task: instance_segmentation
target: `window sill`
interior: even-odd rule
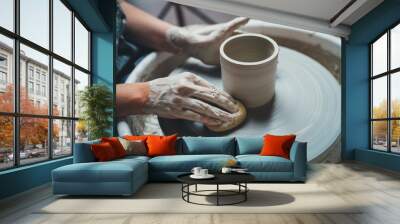
[[[68,156],[66,157],[62,157],[62,158],[45,161],[32,164],[28,165],[20,166],[22,167],[11,168],[6,170],[0,171],[0,177],[1,175],[5,175],[7,174],[21,171],[33,168],[51,164],[68,160],[73,158],[73,156]]]
[[[400,154],[392,153],[381,151],[373,150],[364,148],[362,149],[359,148],[355,149],[355,160],[358,161],[362,162],[375,166],[398,172],[400,172]]]

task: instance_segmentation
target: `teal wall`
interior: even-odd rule
[[[113,34],[115,5],[115,1],[89,0],[85,1],[79,0],[66,0],[70,4],[92,31],[92,36],[91,40],[92,46],[92,78],[93,83],[101,83],[106,85],[114,92],[114,60]],[[0,172],[0,199],[16,194],[47,183],[51,181],[51,171],[56,168],[62,166],[72,163],[72,157],[49,161]],[[109,131],[113,131],[112,126]]]
[[[114,49],[113,44],[114,42],[113,33],[93,33],[92,38],[92,72],[93,76],[92,79],[93,83],[102,84],[108,86],[115,96],[114,78],[113,73],[114,75],[114,65],[113,67],[114,59],[114,52],[113,54]],[[114,123],[109,131],[112,136],[115,132],[114,127]],[[113,113],[116,111],[114,109]],[[113,118],[114,121],[114,115]]]
[[[344,54],[342,54],[343,60],[342,72],[344,81],[343,88],[344,97],[343,124],[343,148],[342,152],[343,159],[349,160],[353,159],[392,170],[399,170],[400,164],[400,157],[398,156],[369,150],[369,100],[369,49],[368,44],[395,23],[400,22],[400,0],[385,0],[385,1],[361,19],[351,27],[351,34],[348,40],[342,45]]]
[[[0,172],[0,199],[16,194],[47,183],[51,180],[51,171],[56,168],[62,166],[72,163],[72,157],[49,161],[43,163],[35,164],[14,169]]]

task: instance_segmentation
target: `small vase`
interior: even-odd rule
[[[261,106],[267,103],[273,98],[275,91],[275,75],[277,67],[279,48],[276,42],[271,38],[261,34],[251,33],[246,33],[233,36],[226,39],[220,46],[220,57],[222,78],[224,90],[239,100],[247,107],[252,108]]]

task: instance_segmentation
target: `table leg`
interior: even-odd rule
[[[247,201],[247,194],[248,190],[247,187],[247,183],[245,183],[245,201]]]
[[[187,197],[187,201],[190,202],[189,198],[190,192],[190,184],[188,184],[187,187],[187,192],[188,190]]]
[[[182,182],[181,189],[182,199],[184,199],[184,185]]]
[[[217,184],[217,206],[219,206],[219,184]]]

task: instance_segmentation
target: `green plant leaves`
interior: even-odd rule
[[[81,119],[87,124],[89,135],[89,139],[95,139],[107,136],[109,136],[109,132],[106,131],[111,127],[112,123],[112,118],[113,98],[112,93],[107,86],[100,84],[96,84],[85,88],[80,94],[80,105],[79,105],[82,109],[82,114]]]

